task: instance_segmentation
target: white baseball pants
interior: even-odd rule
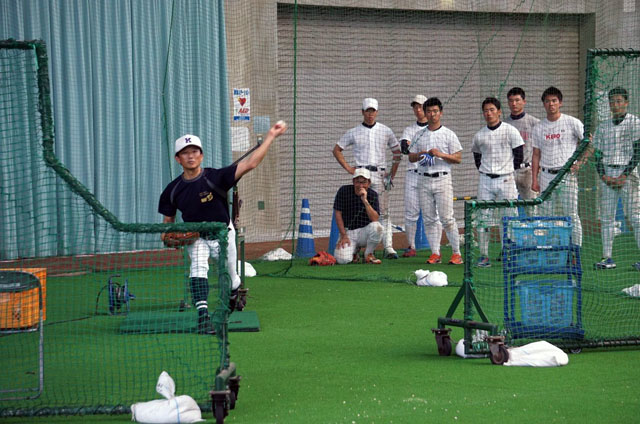
[[[190,278],[208,278],[209,263],[208,261],[210,256],[216,259],[219,257],[220,248],[218,240],[210,240],[199,238],[193,244],[188,247],[188,253],[191,259],[190,274]],[[237,272],[237,260],[236,237],[235,229],[232,224],[229,224],[227,255],[227,265],[232,284],[232,291],[241,285],[241,280]]]

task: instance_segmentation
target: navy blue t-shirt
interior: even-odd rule
[[[182,218],[184,222],[220,222],[228,224],[230,219],[226,194],[236,183],[235,176],[237,165],[234,165],[219,169],[209,168],[204,168],[198,177],[191,180],[184,179],[182,174],[167,185],[160,197],[158,212],[165,216],[175,216],[178,209],[182,212]],[[219,190],[212,189],[212,184],[216,186]],[[221,196],[224,192],[225,197]]]
[[[342,213],[343,222],[346,229],[351,230],[365,227],[371,222],[360,197],[356,195],[353,184],[340,187],[334,199],[334,209]],[[371,188],[367,188],[367,200],[374,210],[379,213],[378,193]]]

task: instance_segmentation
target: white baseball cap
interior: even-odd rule
[[[201,141],[199,137],[194,135],[186,134],[175,140],[175,153],[176,155],[182,150],[187,147],[192,146],[199,147],[201,151],[203,150]]]
[[[377,112],[378,108],[378,102],[376,99],[372,98],[364,98],[362,106],[362,110],[365,111],[370,108],[374,108]]]
[[[370,171],[365,168],[357,168],[354,174],[353,175],[353,179],[357,178],[358,177],[363,177],[369,180],[371,180],[371,178]]]
[[[427,100],[427,98],[423,95],[416,95],[413,99],[411,103],[412,108],[413,106],[413,104],[416,103],[423,105]]]

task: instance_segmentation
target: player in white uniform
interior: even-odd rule
[[[604,121],[599,125],[593,138],[597,171],[600,177],[601,207],[601,228],[603,251],[603,259],[593,266],[597,269],[611,269],[617,267],[612,258],[615,218],[618,199],[622,198],[625,214],[631,222],[638,247],[640,249],[640,186],[637,166],[640,160],[640,118],[627,112],[629,103],[627,90],[621,87],[616,87],[608,92],[610,109],[612,113],[612,119]],[[640,260],[631,266],[640,272]]]
[[[441,263],[440,245],[443,227],[452,247],[452,254],[449,264],[463,264],[459,244],[459,230],[454,216],[453,205],[453,193],[451,171],[451,164],[460,164],[462,155],[462,147],[456,134],[449,129],[441,125],[442,104],[438,98],[428,98],[423,105],[424,112],[428,122],[427,128],[417,133],[410,147],[409,160],[413,163],[418,163],[417,175],[420,177],[418,190],[426,234],[432,253],[426,262],[430,264]]]
[[[538,196],[531,188],[532,177],[531,167],[532,155],[531,134],[533,129],[541,120],[525,112],[524,108],[526,104],[525,93],[523,89],[519,87],[512,87],[507,94],[508,104],[511,113],[503,121],[513,126],[519,131],[524,143],[523,161],[519,169],[515,169],[515,179],[518,192],[521,199],[533,199]]]
[[[370,98],[365,98],[362,105],[363,123],[347,131],[334,147],[333,154],[337,161],[352,176],[358,168],[368,169],[371,173],[371,186],[380,196],[380,222],[384,229],[383,242],[386,259],[397,259],[398,256],[392,245],[392,230],[389,207],[389,191],[392,179],[394,178],[401,159],[400,145],[391,129],[380,123],[376,122],[378,111],[378,103],[376,99]],[[355,166],[348,165],[342,151],[349,146],[353,147]],[[393,162],[390,172],[387,172],[386,157],[386,147],[393,152]]]
[[[405,212],[404,216],[405,232],[409,246],[402,255],[404,257],[414,257],[416,254],[416,248],[415,243],[417,227],[420,211],[419,199],[417,194],[419,189],[418,162],[413,163],[409,161],[406,166],[407,171],[405,180],[404,201]],[[424,95],[416,95],[412,101],[411,106],[417,121],[404,129],[402,136],[400,140],[402,153],[408,155],[410,145],[416,134],[427,127],[428,123],[422,106],[427,99]],[[441,234],[442,228],[438,219],[439,230]]]
[[[583,124],[578,119],[560,112],[562,105],[562,92],[555,87],[549,87],[543,92],[542,99],[547,116],[534,129],[532,135],[533,152],[532,157],[532,190],[538,192],[544,191],[552,180],[556,177],[561,167],[570,159],[583,136],[584,130]],[[578,181],[576,173],[583,162],[582,158],[572,165],[571,170],[557,187],[550,198],[538,207],[538,214],[545,216],[555,216],[556,212],[563,216],[570,216],[573,224],[572,242],[578,246],[582,246],[582,229],[581,222],[578,212]]]
[[[482,104],[483,115],[487,125],[475,134],[472,143],[472,149],[476,166],[480,173],[477,196],[478,200],[508,200],[517,199],[518,195],[514,175],[514,170],[519,169],[523,159],[524,142],[518,130],[514,127],[501,121],[501,103],[494,97],[487,97]],[[480,222],[478,226],[478,240],[481,255],[476,266],[487,267],[491,266],[488,249],[489,243],[489,227],[496,223],[492,220],[493,211],[485,208],[480,215]],[[514,208],[509,208],[499,215],[512,215],[516,212]]]

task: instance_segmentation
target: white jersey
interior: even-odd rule
[[[630,162],[633,157],[633,145],[640,137],[640,118],[634,115],[627,113],[623,121],[616,126],[611,119],[600,124],[597,129],[594,138],[594,148],[602,151],[602,163],[606,166],[624,167]]]
[[[353,145],[353,155],[356,166],[373,166],[385,168],[386,164],[386,147],[392,150],[399,150],[399,144],[392,130],[388,127],[380,123],[375,123],[373,127],[369,127],[361,124],[351,129],[345,133],[337,144],[342,150]]]
[[[498,128],[492,130],[486,126],[475,134],[472,143],[472,152],[481,154],[482,156],[479,172],[486,174],[506,175],[514,172],[513,161],[513,149],[525,144],[518,130],[511,125],[501,122]]]
[[[433,132],[427,128],[417,133],[413,142],[410,148],[410,153],[417,153],[435,148],[447,154],[453,154],[463,150],[462,146],[456,134],[445,126],[442,126]],[[441,172],[451,172],[451,164],[440,158],[435,158],[435,163],[431,166],[419,166],[418,170],[422,172],[432,173]]]
[[[421,124],[416,122],[411,125],[405,128],[402,135],[400,141],[405,140],[409,141],[409,147],[413,142],[414,138],[418,132],[426,128],[427,123]],[[413,162],[407,161],[407,170],[413,170],[418,168],[418,162]]]
[[[532,135],[532,146],[539,149],[541,153],[540,158],[540,167],[551,169],[559,169],[569,160],[583,136],[584,128],[582,122],[576,118],[568,115],[562,114],[558,120],[552,122],[545,118],[534,128]]]
[[[514,119],[512,115],[510,115],[503,121],[515,127],[519,131],[524,143],[523,162],[527,163],[531,163],[532,159],[532,147],[531,136],[533,129],[541,120],[529,114],[525,113],[523,114],[525,115]]]

